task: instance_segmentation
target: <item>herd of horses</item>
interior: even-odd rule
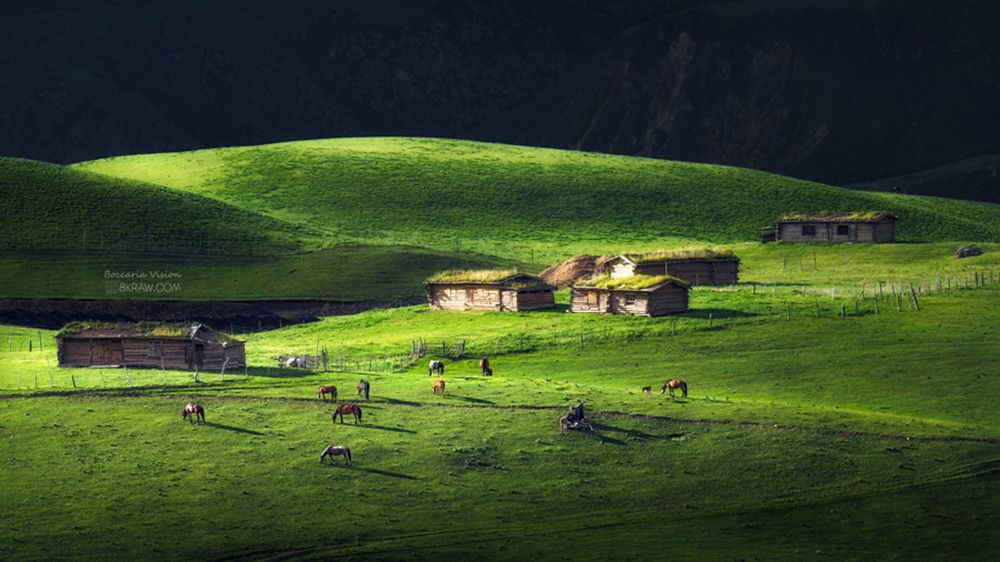
[[[362,410],[358,405],[349,403],[337,406],[331,420],[336,423],[339,415],[341,425],[345,414],[354,416],[355,424],[362,422]],[[187,420],[190,416],[190,422],[205,423],[205,411],[202,406],[194,403],[187,403],[183,410],[181,420]],[[345,464],[349,465],[351,461],[351,453],[349,447],[329,445],[320,454],[320,464],[328,455],[333,463],[334,456],[344,456]],[[682,380],[672,379],[665,382],[661,388],[661,395],[669,391],[669,396],[674,397],[675,390],[680,389],[683,397],[687,398],[687,383]],[[582,401],[577,409],[572,407],[569,417],[561,417],[559,421],[561,429],[565,430],[578,418],[584,418]],[[337,397],[337,388],[333,385],[320,385],[317,394],[317,400],[326,400],[328,395],[334,401]],[[357,396],[368,400],[370,392],[370,383],[362,378],[357,387]],[[444,374],[444,363],[438,360],[431,360],[429,364],[429,375]],[[435,379],[431,393],[444,395],[445,383],[444,379]],[[483,357],[479,365],[483,376],[491,376],[493,372],[487,358]],[[640,389],[647,396],[651,394],[651,385],[646,385]]]

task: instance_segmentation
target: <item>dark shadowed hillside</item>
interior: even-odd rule
[[[570,0],[472,2],[467,0],[375,1],[362,5],[309,1],[279,7],[271,2],[152,2],[139,4],[86,0],[11,5],[0,25],[0,78],[5,86],[0,96],[0,154],[66,163],[116,154],[154,152],[310,138],[367,135],[445,136],[745,166],[833,184],[872,182],[1000,152],[1000,139],[991,126],[1000,119],[1000,79],[993,68],[1000,55],[1000,37],[992,31],[1000,10],[994,2],[869,1],[675,2]],[[965,182],[940,181],[932,192],[945,196],[1000,201],[996,177],[968,191]]]

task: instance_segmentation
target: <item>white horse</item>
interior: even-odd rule
[[[429,376],[433,376],[435,372],[439,373],[439,374],[443,375],[444,371],[444,365],[442,361],[436,360],[431,360],[429,364]]]

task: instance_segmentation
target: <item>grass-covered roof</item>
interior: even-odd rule
[[[733,251],[729,249],[715,248],[688,248],[669,251],[659,251],[640,254],[624,254],[636,264],[650,263],[675,260],[694,259],[705,259],[732,258],[736,257]]]
[[[685,287],[690,287],[689,283],[675,277],[667,275],[654,276],[646,275],[635,275],[627,277],[617,278],[613,278],[609,275],[603,275],[575,284],[579,287],[594,287],[624,290],[648,290],[668,282],[672,282]]]
[[[885,211],[858,211],[856,212],[829,212],[807,213],[792,213],[782,216],[777,222],[817,221],[824,222],[853,222],[876,221],[888,216],[894,216],[890,213]]]
[[[200,339],[222,343],[229,343],[239,341],[229,335],[212,330],[193,322],[113,322],[84,321],[68,323],[55,335],[56,338],[78,336],[100,338],[134,338],[139,337],[148,338],[191,339],[196,330]]]
[[[525,274],[520,274],[515,270],[511,269],[509,270],[450,270],[441,272],[434,275],[427,279],[426,283],[499,283],[513,277],[517,276],[526,280],[537,279],[536,277]]]

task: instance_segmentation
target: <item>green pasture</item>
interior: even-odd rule
[[[946,199],[848,190],[740,168],[454,140],[418,138],[343,138],[160,154],[117,157],[77,164],[73,168],[163,185],[216,199],[240,208],[322,231],[329,240],[346,239],[437,247],[514,253],[526,261],[569,244],[576,253],[616,251],[618,245],[640,246],[617,251],[639,251],[689,240],[728,243],[758,239],[760,229],[788,212],[848,211],[888,211],[900,217],[897,234],[902,241],[966,240],[1000,241],[1000,208]]]

